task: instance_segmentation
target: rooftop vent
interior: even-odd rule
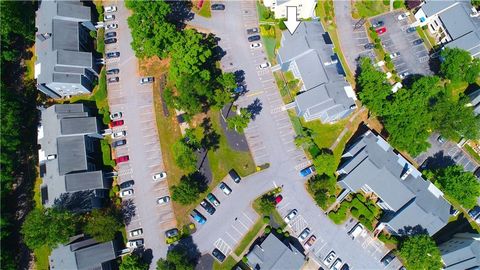
[[[405,180],[413,171],[413,167],[409,167],[409,169],[401,176],[401,180]]]

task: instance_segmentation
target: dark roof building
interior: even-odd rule
[[[89,32],[96,30],[92,22],[91,12],[91,8],[83,5],[81,1],[68,1],[51,0],[47,1],[41,1],[39,8],[36,14],[36,24],[37,30],[35,47],[36,51],[37,60],[35,64],[35,77],[37,80],[37,88],[47,95],[53,98],[57,98],[89,93],[93,90],[92,82],[97,78],[99,68],[92,53],[93,49],[93,42]]]
[[[38,141],[41,147],[39,151],[39,160],[41,167],[42,187],[42,200],[45,206],[49,207],[53,205],[56,199],[60,198],[62,194],[81,191],[109,189],[108,181],[104,179],[102,171],[95,169],[98,167],[96,157],[99,150],[98,143],[98,139],[102,137],[99,133],[99,125],[97,119],[91,115],[87,108],[82,104],[57,104],[41,111],[41,125],[38,131]]]
[[[50,269],[73,270],[89,270],[93,269],[98,270],[107,270],[114,269],[113,264],[118,255],[118,246],[112,241],[103,243],[99,243],[93,239],[80,235],[71,238],[70,243],[56,248],[53,250],[49,258]]]
[[[302,117],[307,121],[318,119],[325,123],[334,122],[347,117],[356,107],[355,103],[356,97],[352,88],[346,81],[344,77],[344,71],[338,58],[333,51],[333,45],[327,32],[325,32],[321,24],[317,21],[310,21],[301,23],[293,35],[286,31],[282,33],[281,46],[278,51],[277,58],[280,66],[283,71],[289,70],[302,84],[301,93],[297,96],[293,105],[296,107],[297,114]]]
[[[272,270],[285,269],[292,270],[301,269],[305,262],[305,256],[294,247],[287,242],[283,242],[276,237],[273,233],[270,233],[264,241],[259,245],[255,245],[251,251],[246,256],[248,260],[248,264],[252,269],[259,270]]]
[[[426,230],[430,236],[434,234],[448,223],[451,206],[444,198],[442,192],[430,182],[422,178],[421,173],[411,164],[391,147],[384,139],[368,130],[358,141],[346,149],[342,157],[343,161],[337,172],[339,176],[339,183],[346,191],[355,192],[373,193],[378,199],[377,204],[384,212],[381,222],[377,229],[380,230],[384,228],[395,234],[404,234],[412,230]]]
[[[480,113],[480,89],[477,89],[477,90],[473,92],[470,94],[469,95],[470,100],[470,104],[473,108],[475,115],[479,115]]]
[[[456,233],[454,237],[446,242],[439,245],[439,248],[442,255],[442,260],[444,265],[444,269],[448,270],[453,269],[457,270],[472,269],[480,269],[480,235],[471,233]]]

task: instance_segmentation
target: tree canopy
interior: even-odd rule
[[[197,157],[195,153],[187,143],[186,144],[183,138],[182,138],[173,145],[173,149],[174,159],[177,166],[181,168],[190,172],[196,171]]]
[[[243,133],[245,128],[247,127],[251,119],[252,115],[246,108],[241,108],[240,110],[240,114],[229,118],[227,118],[227,127],[236,131],[239,133]]]
[[[159,259],[157,262],[157,270],[169,270],[173,269],[180,270],[193,270],[195,266],[194,262],[190,259],[186,250],[177,246],[172,249],[168,251],[166,259]]]
[[[86,223],[84,227],[84,232],[95,239],[100,242],[105,242],[113,240],[115,238],[115,234],[120,231],[124,227],[118,216],[111,211],[98,209],[94,209],[86,218]]]
[[[119,267],[120,270],[145,270],[149,269],[149,265],[146,263],[142,261],[142,259],[138,256],[134,254],[128,254],[130,255],[123,256],[120,264]]]
[[[180,204],[187,205],[196,201],[199,197],[199,193],[202,193],[201,184],[198,180],[194,175],[189,175],[187,176],[185,175],[181,177],[179,184],[172,187],[172,199],[180,203]]]
[[[440,252],[434,241],[427,235],[415,235],[408,238],[402,242],[399,251],[400,256],[403,258],[404,264],[407,269],[414,269],[412,270],[421,269],[441,269],[442,265]]]
[[[472,58],[471,54],[467,51],[457,48],[446,48],[441,51],[441,56],[443,60],[441,63],[440,70],[441,74],[452,81],[457,82],[464,81],[469,83],[473,83],[477,80],[480,75],[480,59],[476,58]]]

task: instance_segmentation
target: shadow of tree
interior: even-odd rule
[[[88,191],[80,191],[72,193],[64,193],[54,200],[54,207],[60,210],[66,210],[75,213],[81,213],[92,210],[93,206],[92,200],[94,196],[94,192],[92,189]]]
[[[171,9],[171,13],[167,16],[168,21],[172,23],[180,30],[185,28],[186,24],[185,22],[193,19],[195,15],[191,10],[192,6],[192,2],[190,1],[177,1],[167,0],[166,2],[170,5]]]
[[[199,250],[197,245],[194,242],[192,237],[191,236],[187,236],[187,237],[181,239],[173,248],[174,249],[180,249],[185,251],[190,261],[196,265],[198,262],[201,256],[201,254]]]
[[[432,157],[428,157],[425,161],[421,166],[422,169],[429,169],[431,170],[443,168],[450,166],[455,165],[455,161],[449,156],[444,154],[443,149],[442,151],[435,153]]]
[[[247,110],[252,114],[251,119],[254,120],[255,120],[256,116],[260,114],[261,110],[263,109],[263,105],[261,101],[257,98],[251,104],[247,106]]]
[[[203,129],[204,130],[203,135],[204,135],[201,141],[201,144],[204,149],[216,151],[219,147],[220,139],[220,135],[214,130],[212,126],[211,119],[209,118],[204,118],[201,124],[200,125]]]
[[[428,231],[420,225],[415,225],[417,226],[406,226],[403,228],[398,230],[398,234],[403,237],[416,235],[427,234],[428,234]]]
[[[133,217],[135,216],[136,212],[136,207],[132,199],[125,199],[127,200],[123,200],[121,204],[121,214],[126,225],[129,225]]]

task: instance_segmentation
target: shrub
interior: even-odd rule
[[[427,30],[429,28],[427,27],[429,26],[426,25],[422,26],[423,31],[424,30]]]
[[[245,255],[242,259],[242,262],[246,264],[248,263],[248,259]]]
[[[264,234],[269,234],[271,232],[271,228],[272,227],[269,226],[265,227],[264,232]]]
[[[394,9],[398,9],[402,7],[403,7],[404,4],[402,0],[395,0],[393,4]]]
[[[271,25],[267,24],[261,26],[266,30],[269,30],[273,27]]]
[[[280,30],[286,30],[287,28],[284,22],[285,22],[285,19],[283,19],[279,21],[278,24]]]
[[[118,185],[116,185],[112,187],[112,191],[116,193],[119,192],[120,189]]]
[[[280,228],[276,228],[276,233],[278,234],[282,234],[282,229]]]
[[[263,222],[266,224],[268,224],[270,221],[270,217],[268,216],[264,216],[263,218]]]
[[[341,207],[335,212],[333,212],[333,211],[328,214],[328,217],[336,224],[340,224],[344,222],[347,218],[347,212],[348,208],[345,203],[343,203],[339,206]]]
[[[284,235],[285,239],[286,238],[290,237],[290,235],[288,231],[285,231],[283,235]]]

